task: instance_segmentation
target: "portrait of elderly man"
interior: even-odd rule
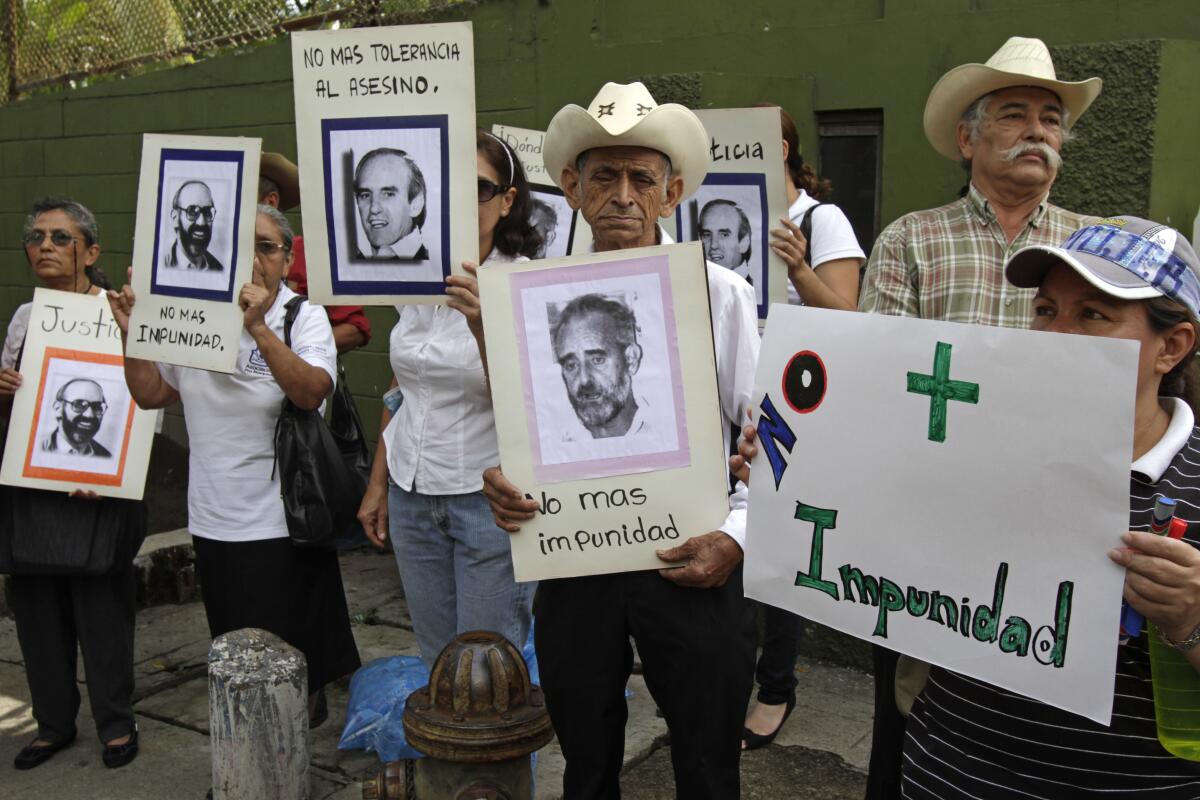
[[[175,232],[175,240],[162,258],[162,267],[170,269],[181,268],[194,270],[220,272],[224,271],[224,265],[209,252],[217,210],[214,204],[212,192],[207,184],[198,180],[187,180],[180,185],[173,198],[170,216]]]
[[[698,231],[707,260],[732,270],[742,277],[752,282],[750,271],[751,243],[751,228],[749,220],[743,210],[734,202],[727,199],[718,198],[708,201],[699,213]]]
[[[43,452],[110,458],[112,453],[95,439],[101,427],[107,405],[102,387],[96,381],[86,378],[74,378],[65,382],[56,392],[53,407],[58,426],[40,441],[40,448]]]
[[[1072,128],[1102,90],[1100,77],[1074,82],[1058,81],[1049,51],[1042,40],[1012,36],[985,64],[971,63],[952,68],[933,87],[924,110],[925,135],[938,153],[961,164],[970,179],[966,196],[941,207],[909,213],[888,225],[877,239],[866,267],[859,311],[1027,329],[1031,323],[1034,290],[1015,287],[1004,279],[1004,263],[1009,253],[1035,245],[1056,246],[1089,219],[1051,204],[1047,197],[1062,165],[1061,148],[1070,138]],[[895,708],[894,679],[898,656],[877,646],[875,650],[876,710],[867,798],[897,797],[904,721]],[[914,674],[906,662],[900,672]]]
[[[353,194],[359,218],[367,242],[359,245],[358,257],[370,260],[397,261],[427,261],[430,255],[422,239],[422,230],[426,217],[426,183],[419,166],[405,151],[393,148],[377,148],[370,151],[359,161],[354,173]]]
[[[555,360],[559,366],[567,395],[579,421],[592,438],[612,438],[647,432],[648,426],[644,414],[645,402],[634,399],[633,378],[637,373],[643,356],[643,348],[638,344],[636,316],[624,302],[597,294],[585,294],[571,300],[561,311],[551,331]],[[564,431],[564,440],[575,440],[574,426]]]
[[[740,739],[752,681],[754,652],[753,631],[743,611],[742,546],[745,535],[746,487],[740,484],[729,497],[729,515],[716,531],[681,531],[682,543],[658,554],[672,568],[540,581],[534,601],[536,647],[547,706],[566,762],[563,795],[574,800],[618,797],[627,712],[624,690],[633,665],[631,638],[636,642],[645,680],[669,727],[676,795],[694,800],[724,800],[740,797]],[[605,252],[673,242],[659,223],[674,216],[678,204],[700,187],[709,165],[709,138],[697,115],[679,104],[657,104],[644,85],[606,83],[587,108],[569,104],[555,115],[544,138],[543,155],[546,170],[591,227],[594,251]],[[729,270],[708,262],[706,268],[719,397],[725,433],[747,417],[759,347],[753,287]],[[484,472],[484,489],[498,526],[516,536],[536,535],[522,526],[539,508],[496,467]]]

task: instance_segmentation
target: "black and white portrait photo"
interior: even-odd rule
[[[151,292],[155,294],[218,300],[231,300],[237,257],[238,218],[243,175],[242,153],[234,151],[188,151],[164,149],[160,165],[159,194]]]
[[[757,304],[762,304],[768,255],[766,238],[771,222],[764,217],[767,212],[764,175],[759,174],[714,173],[706,176],[704,183],[677,211],[680,241],[700,241],[707,260],[736,272],[755,286]]]
[[[529,422],[537,443],[536,463],[543,466],[594,464],[587,477],[623,474],[639,470],[634,466],[657,454],[678,454],[687,447],[673,309],[660,272],[644,270],[623,275],[606,274],[603,267],[570,267],[571,282],[520,288],[520,298],[523,351],[532,401]],[[653,261],[638,259],[633,264]]]
[[[531,187],[531,208],[530,221],[542,236],[543,242],[534,258],[554,258],[569,254],[573,233],[574,212],[570,207],[560,190],[540,187]]]
[[[441,285],[448,271],[448,202],[445,117],[397,117],[324,121],[323,125],[327,180],[327,210],[333,287],[340,292],[381,293],[412,291],[414,284]]]
[[[112,476],[118,473],[133,410],[130,395],[124,381],[124,372],[119,359],[91,360],[55,356],[47,359],[35,425],[36,432],[28,457],[28,464],[36,470],[66,470]]]

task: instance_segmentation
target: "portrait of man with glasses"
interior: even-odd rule
[[[89,378],[76,377],[69,379],[60,386],[54,396],[53,410],[57,421],[56,427],[40,441],[40,449],[45,452],[107,458],[111,457],[111,451],[95,440],[108,407],[102,386],[98,382]]]
[[[225,268],[221,261],[209,252],[213,237],[213,228],[217,213],[212,191],[206,183],[198,180],[186,180],[178,188],[173,197],[170,215],[175,232],[175,240],[163,256],[162,267],[168,269],[183,269],[210,272],[224,272]]]

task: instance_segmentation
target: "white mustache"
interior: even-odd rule
[[[1062,164],[1062,159],[1058,152],[1043,142],[1023,142],[999,154],[1001,159],[1007,162],[1012,162],[1023,155],[1029,153],[1038,153],[1044,156],[1049,166],[1057,170]]]

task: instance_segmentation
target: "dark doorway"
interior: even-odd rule
[[[880,229],[881,172],[883,119],[881,110],[817,112],[820,158],[819,173],[833,182],[833,201],[848,217],[861,247],[868,255]]]

